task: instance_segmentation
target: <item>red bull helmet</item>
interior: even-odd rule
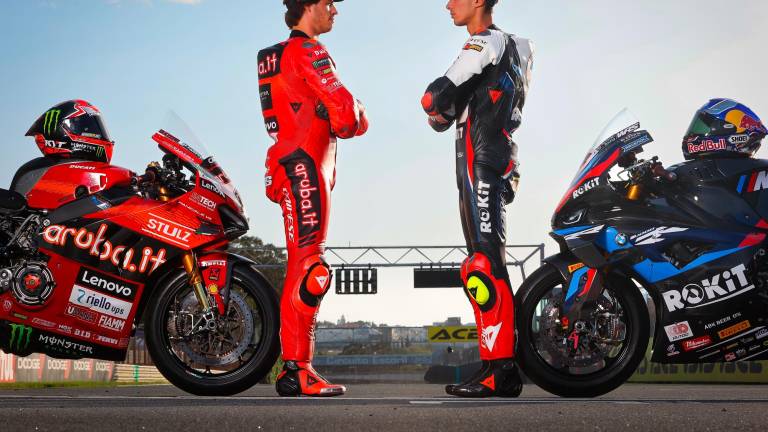
[[[59,104],[48,110],[38,118],[28,131],[25,136],[33,136],[38,147],[45,156],[56,156],[71,157],[94,161],[110,162],[112,155],[114,143],[111,139],[107,129],[102,120],[100,111],[94,106],[83,100],[71,100]]]
[[[768,130],[754,112],[744,105],[729,99],[713,99],[697,110],[682,143],[682,150],[686,160],[711,157],[752,157],[760,147],[762,139],[768,134]]]

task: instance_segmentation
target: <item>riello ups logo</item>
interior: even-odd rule
[[[701,284],[691,283],[679,290],[672,289],[663,293],[663,297],[667,308],[670,312],[683,309],[690,309],[703,307],[732,298],[754,289],[754,285],[750,283],[745,274],[746,268],[741,264],[737,266],[708,278],[701,280]]]

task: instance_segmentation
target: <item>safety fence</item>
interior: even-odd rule
[[[25,357],[0,352],[0,383],[35,383],[44,382],[48,383],[63,382],[108,382],[112,381],[115,369],[115,363],[108,361],[90,359],[74,360],[64,360],[52,358],[42,354],[35,354]]]

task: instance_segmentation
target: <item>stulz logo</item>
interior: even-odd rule
[[[673,342],[691,337],[693,336],[690,326],[687,320],[682,322],[676,323],[671,325],[665,326],[665,331],[668,337],[670,342]]]
[[[572,198],[575,199],[577,198],[586,192],[600,185],[600,177],[596,177],[591,179],[587,180],[580,186],[575,190],[574,189]]]
[[[107,224],[101,224],[95,234],[86,228],[71,228],[61,225],[52,225],[43,230],[42,237],[46,243],[60,247],[66,247],[71,241],[76,248],[86,251],[92,256],[97,257],[102,261],[110,261],[114,266],[130,272],[151,273],[166,262],[165,258],[167,254],[165,249],[160,249],[156,252],[150,247],[144,247],[140,254],[141,258],[138,265],[133,262],[133,258],[137,254],[135,249],[120,245],[114,245],[106,238]]]
[[[194,229],[177,223],[153,214],[149,213],[152,218],[150,218],[145,228],[144,226],[141,231],[156,235],[164,240],[183,246],[187,246],[194,230]]]
[[[137,289],[137,285],[121,281],[106,274],[85,268],[81,268],[78,274],[77,283],[100,292],[128,300],[134,300]]]
[[[667,308],[670,312],[683,309],[692,308],[697,308],[713,304],[739,295],[754,289],[754,285],[750,284],[745,274],[746,268],[741,264],[729,270],[725,270],[722,274],[717,274],[710,278],[701,280],[701,286],[693,283],[687,285],[681,290],[670,290],[663,293],[664,300]]]

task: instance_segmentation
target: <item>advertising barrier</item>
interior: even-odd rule
[[[25,357],[20,357],[0,351],[0,383],[31,382],[108,382],[112,380],[115,366],[114,362],[91,359],[71,360],[63,360],[48,357],[42,354],[35,354]]]

